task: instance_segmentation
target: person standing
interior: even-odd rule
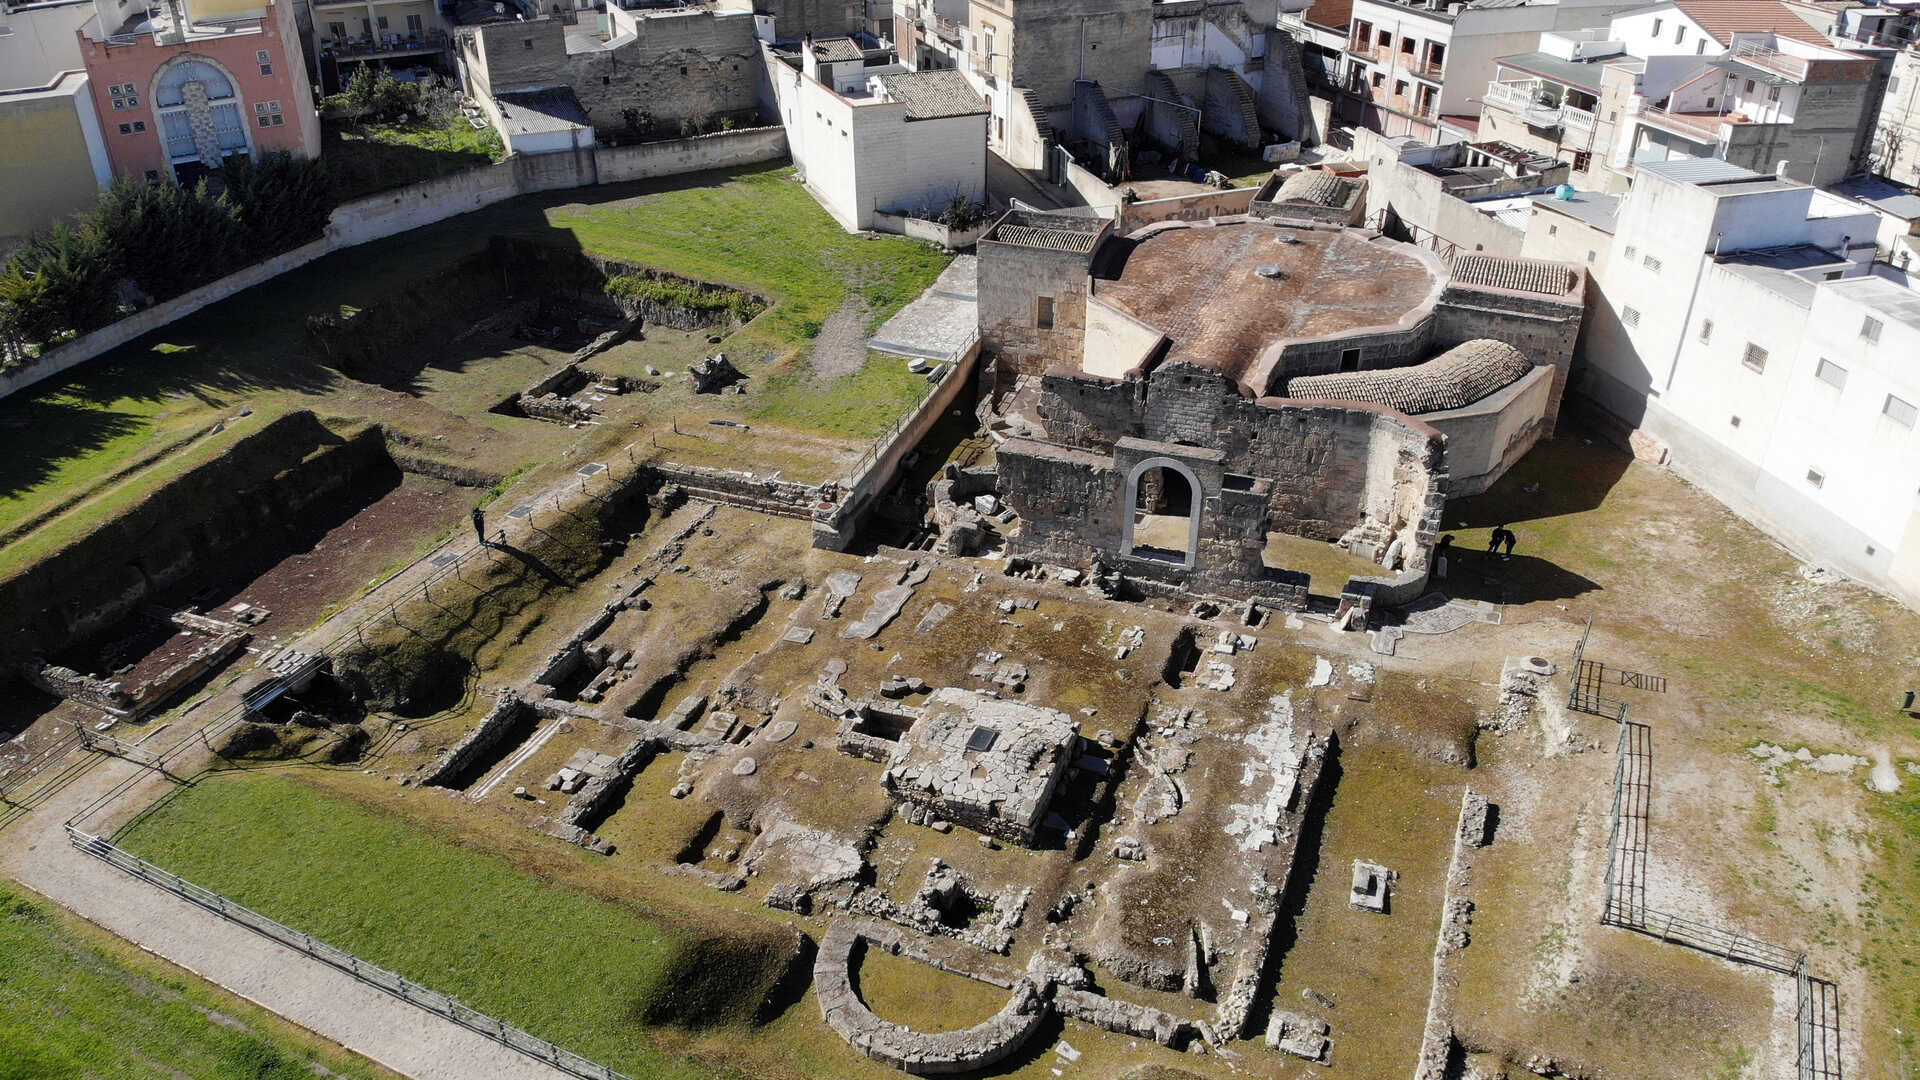
[[[1504,549],[1503,561],[1511,559],[1516,541],[1516,537],[1512,530],[1502,529],[1503,534],[1502,541]]]
[[[1434,547],[1432,562],[1434,570],[1434,575],[1437,579],[1446,580],[1448,573],[1448,557],[1454,538],[1454,534],[1445,534]]]

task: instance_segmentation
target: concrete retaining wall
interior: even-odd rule
[[[852,478],[850,488],[838,512],[825,521],[816,520],[812,545],[833,550],[844,550],[864,520],[874,499],[893,483],[906,456],[916,448],[948,408],[972,386],[975,368],[981,351],[977,338],[934,390],[877,454],[866,471]]]
[[[523,155],[344,203],[333,210],[324,238],[258,262],[203,286],[43,352],[37,363],[0,376],[1,398],[128,343],[207,306],[339,250],[415,229],[525,194],[663,176],[777,160],[786,155],[785,131],[773,126],[640,145],[537,156]]]

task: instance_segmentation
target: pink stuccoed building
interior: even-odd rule
[[[258,156],[282,149],[307,158],[320,153],[320,126],[296,31],[293,0],[278,0],[262,7],[252,0],[134,0],[96,0],[96,15],[76,32],[113,173],[193,184],[231,154]]]

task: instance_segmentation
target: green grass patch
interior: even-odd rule
[[[393,1074],[306,1034],[235,998],[44,904],[0,887],[0,1080],[46,1080],[57,1077],[138,1080],[188,1076],[218,1080],[308,1080],[322,1074],[369,1080]]]
[[[649,302],[664,307],[682,309],[703,314],[725,314],[742,323],[750,321],[762,308],[752,297],[737,291],[670,278],[655,278],[636,275],[618,275],[608,280],[605,292],[616,299],[638,302]]]
[[[715,1076],[717,1069],[660,1048],[651,1029],[660,1025],[688,1028],[746,1024],[784,971],[793,947],[783,932],[758,922],[697,923],[600,899],[544,880],[499,858],[434,836],[413,822],[355,805],[278,774],[216,774],[178,793],[129,829],[120,842],[139,854],[262,913],[637,1078]]]
[[[498,134],[490,127],[476,129],[456,111],[444,119],[421,119],[398,123],[347,124],[323,121],[323,156],[335,185],[336,198],[346,201],[502,160],[505,150]]]
[[[769,377],[748,414],[758,420],[850,439],[873,439],[913,408],[929,388],[925,376],[908,371],[905,359],[871,352],[858,371],[834,379],[820,380],[809,369],[795,368]]]
[[[772,296],[777,306],[747,331],[746,339],[785,349],[806,340],[856,292],[876,325],[929,287],[951,257],[925,242],[898,237],[849,234],[828,216],[798,182],[790,166],[734,172],[726,184],[691,184],[608,207],[560,206],[547,215],[552,226],[567,231],[588,252]]]

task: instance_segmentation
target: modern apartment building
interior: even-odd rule
[[[1802,554],[1920,604],[1920,366],[1920,292],[1906,272],[1874,260],[1876,216],[1858,204],[1798,182],[1713,159],[1689,159],[1640,164],[1631,191],[1610,214],[1563,213],[1543,199],[1529,225],[1527,255],[1576,258],[1612,225],[1608,255],[1587,264],[1596,276],[1572,388],[1638,432],[1637,444]]]

